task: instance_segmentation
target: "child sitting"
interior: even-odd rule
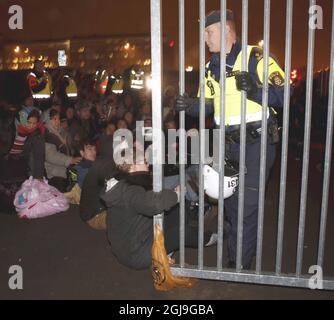
[[[96,159],[96,148],[94,142],[84,141],[79,146],[79,151],[82,159],[79,163],[69,170],[70,179],[72,184],[74,185],[70,192],[65,193],[66,197],[71,204],[79,204],[80,202],[81,191],[84,180],[87,174],[93,163]]]

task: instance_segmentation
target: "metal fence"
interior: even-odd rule
[[[180,169],[181,199],[180,206],[180,238],[179,265],[172,267],[173,275],[239,282],[278,285],[296,287],[309,287],[310,275],[302,274],[303,254],[304,245],[310,150],[310,139],[311,125],[315,30],[309,26],[306,91],[305,122],[303,157],[296,263],[295,273],[290,274],[282,274],[283,239],[286,208],[287,167],[289,134],[290,84],[289,77],[291,70],[293,0],[286,0],[285,78],[281,162],[277,237],[276,248],[276,259],[275,272],[264,272],[262,265],[264,218],[264,209],[266,185],[265,181],[266,163],[267,129],[268,83],[264,80],[263,87],[263,104],[262,123],[259,203],[256,263],[255,271],[242,270],[241,262],[242,252],[243,218],[243,209],[245,186],[246,114],[246,93],[242,92],[241,114],[239,196],[237,254],[236,269],[223,269],[223,253],[224,239],[223,235],[224,213],[224,203],[223,190],[225,147],[225,126],[220,126],[219,144],[220,174],[220,187],[218,209],[218,228],[217,261],[215,267],[204,266],[204,203],[203,172],[205,136],[201,129],[205,128],[205,99],[204,95],[205,63],[205,0],[199,0],[199,32],[200,36],[199,43],[200,49],[199,64],[200,114],[199,118],[200,128],[199,202],[199,225],[198,260],[196,265],[187,265],[185,259],[185,166],[181,164]],[[161,136],[157,133],[161,132],[161,80],[162,76],[161,15],[161,0],[151,0],[152,82],[156,85],[152,88],[153,126],[156,131],[153,140],[153,158],[154,190],[159,192],[162,188],[162,164]],[[330,67],[326,143],[323,176],[323,184],[317,258],[316,265],[323,267],[324,259],[330,180],[331,161],[333,130],[334,46],[334,6],[333,6]],[[184,0],[179,0],[179,91],[182,95],[185,91],[185,7]],[[264,42],[263,46],[264,66],[263,78],[268,79],[270,23],[270,0],[264,0]],[[220,116],[221,123],[225,123],[225,84],[226,78],[225,71],[226,67],[225,54],[225,34],[221,31],[221,74],[220,78],[221,100]],[[246,52],[248,40],[248,0],[242,0],[242,52]],[[322,283],[322,289],[334,290],[334,279],[324,276]],[[220,5],[222,26],[226,21],[226,0],[221,0]],[[180,158],[185,155],[186,136],[180,135]],[[185,114],[180,112],[180,129],[185,128]],[[247,56],[243,53],[242,60],[242,70],[247,70]],[[154,223],[162,223],[163,215],[156,217]],[[316,0],[310,0],[310,6],[316,5]]]

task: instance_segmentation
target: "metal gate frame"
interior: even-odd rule
[[[174,275],[226,281],[309,288],[310,275],[301,275],[303,257],[306,205],[309,164],[313,79],[315,30],[309,26],[308,45],[304,145],[300,203],[296,269],[294,274],[281,274],[286,188],[289,123],[290,93],[289,77],[291,70],[292,24],[293,0],[286,0],[285,77],[283,121],[278,230],[275,272],[262,272],[263,219],[264,215],[267,126],[266,110],[268,105],[268,83],[264,81],[263,94],[263,102],[261,146],[260,179],[256,267],[255,272],[242,270],[241,261],[242,254],[243,216],[246,137],[246,93],[242,91],[241,114],[241,127],[238,226],[237,253],[236,269],[223,269],[223,239],[224,205],[223,187],[224,169],[223,160],[225,156],[225,126],[220,126],[219,140],[221,148],[219,148],[220,184],[218,211],[218,227],[217,264],[216,268],[203,266],[204,236],[204,193],[203,166],[205,154],[205,137],[203,128],[205,128],[205,104],[204,89],[205,67],[205,0],[199,0],[200,62],[199,84],[200,90],[200,144],[199,187],[199,223],[198,266],[185,266],[185,165],[180,164],[180,181],[181,189],[180,212],[180,264],[171,269]],[[154,85],[152,89],[152,108],[153,136],[153,181],[154,191],[162,191],[162,143],[161,126],[162,122],[161,109],[162,50],[161,39],[161,0],[150,0],[151,8],[151,45],[152,79]],[[329,193],[331,157],[333,130],[333,122],[334,90],[330,89],[328,105],[326,144],[324,167],[320,230],[318,248],[317,266],[323,266]],[[185,55],[184,0],[179,0],[179,91],[182,95],[185,91]],[[264,67],[263,79],[268,79],[270,20],[270,0],[264,0],[264,43],[263,48],[265,69]],[[221,73],[220,77],[221,101],[220,115],[222,123],[225,123],[225,70],[226,66],[225,55],[225,34],[221,31]],[[248,0],[242,0],[242,52],[246,52],[248,37]],[[333,6],[329,89],[334,87],[334,3]],[[322,289],[334,290],[334,278],[324,278],[322,282]],[[222,26],[226,24],[226,0],[220,0]],[[180,135],[180,157],[185,157],[186,135]],[[183,110],[180,114],[180,130],[185,128],[185,115]],[[247,62],[246,54],[242,55],[242,70],[246,70]],[[155,217],[154,222],[162,225],[163,214]],[[310,6],[316,5],[316,0],[309,0]],[[180,158],[180,163],[185,163],[184,158]]]

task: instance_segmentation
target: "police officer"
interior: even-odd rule
[[[110,78],[108,85],[109,87],[110,85],[110,91],[115,94],[121,94],[123,93],[124,81],[121,75],[116,75],[118,76],[111,75]]]
[[[50,99],[52,92],[52,79],[50,75],[44,68],[44,62],[41,60],[36,60],[34,63],[34,67],[32,71],[27,75],[27,80],[29,88],[34,99],[36,105],[42,110],[48,109],[50,103]]]
[[[109,76],[106,70],[101,66],[99,66],[95,74],[94,81],[94,89],[98,98],[102,98],[105,94],[106,92],[109,79]]]
[[[245,91],[247,95],[246,128],[246,163],[244,211],[242,257],[242,269],[250,269],[253,258],[256,252],[258,213],[259,183],[261,144],[262,96],[263,72],[263,53],[260,47],[252,46],[247,46],[247,71],[241,71],[242,60],[241,55],[241,44],[237,39],[233,13],[231,10],[227,10],[225,31],[226,35],[226,119],[225,123],[226,131],[226,141],[225,148],[227,158],[234,161],[239,161],[240,152],[241,96],[241,91]],[[220,11],[213,11],[206,16],[205,29],[205,41],[212,55],[210,61],[206,66],[205,91],[205,115],[214,114],[216,126],[223,125],[220,120],[220,34],[221,30]],[[275,158],[275,144],[278,138],[277,127],[272,107],[282,107],[284,94],[284,73],[275,60],[270,56],[269,65],[269,91],[267,117],[268,115],[268,136],[266,178],[267,179]],[[238,191],[225,201],[226,216],[231,225],[231,229],[228,238],[229,267],[235,267],[236,261],[238,210]],[[187,114],[198,117],[199,109],[199,98],[189,98],[185,95],[177,97],[176,104],[176,110],[181,111],[185,110]]]

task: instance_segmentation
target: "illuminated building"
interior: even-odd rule
[[[4,70],[16,70],[29,69],[33,67],[33,61],[36,59],[43,59],[45,63],[45,67],[51,69],[59,67],[58,56],[60,51],[65,52],[67,66],[88,73],[94,73],[99,66],[103,66],[108,72],[119,72],[135,64],[150,69],[151,56],[150,37],[146,35],[141,36],[125,36],[103,37],[85,38],[56,41],[41,41],[28,43],[10,43],[4,44],[2,54],[0,57],[0,66]]]

